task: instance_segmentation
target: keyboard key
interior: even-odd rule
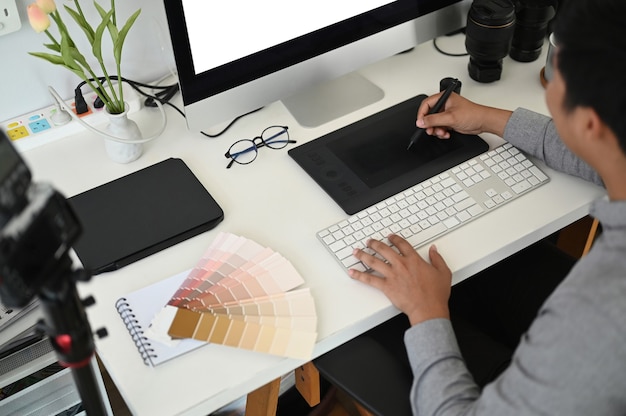
[[[330,250],[334,253],[336,253],[345,247],[346,247],[345,243],[342,241],[335,241],[329,245]]]
[[[530,170],[541,182],[548,180],[548,177],[540,170],[535,166],[534,166],[530,168]]]
[[[456,205],[455,204],[455,208],[457,211],[461,211],[464,210],[469,207],[475,204],[475,200],[472,198],[467,198],[463,200]]]
[[[460,222],[464,222],[472,218],[471,214],[470,214],[466,211],[462,211],[458,213],[456,217]]]
[[[446,219],[443,223],[446,227],[450,229],[453,228],[459,224],[460,224],[460,221],[455,217],[450,217]]]
[[[523,192],[531,188],[531,186],[530,182],[524,180],[512,186],[513,191],[518,194]]]
[[[476,205],[471,206],[473,207],[468,208],[467,212],[474,217],[475,217],[483,213],[484,211],[478,204]]]
[[[419,247],[425,242],[432,239],[437,236],[443,233],[449,229],[442,223],[440,222],[434,225],[423,231],[414,235],[407,240],[413,247]]]
[[[347,246],[334,253],[337,257],[338,258],[342,260],[348,258],[346,257],[352,256],[353,250],[353,248],[348,246]]]

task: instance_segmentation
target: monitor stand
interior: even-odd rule
[[[281,100],[301,126],[310,128],[317,127],[321,125],[381,100],[384,96],[384,91],[379,87],[358,73],[353,72],[333,80],[311,87],[287,98]]]

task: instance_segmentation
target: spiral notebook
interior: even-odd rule
[[[145,363],[154,366],[206,344],[212,343],[292,358],[310,359],[317,335],[317,318],[314,301],[309,288],[299,287],[305,282],[293,265],[280,254],[247,238],[224,232],[218,234],[194,268],[124,296],[116,302],[116,307]]]
[[[117,300],[115,305],[135,344],[143,360],[146,365],[155,366],[207,344],[193,339],[183,339],[170,342],[148,338],[146,334],[154,317],[158,314],[187,276],[188,272],[183,272],[133,292]]]

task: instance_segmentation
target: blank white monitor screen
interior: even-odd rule
[[[188,126],[192,130],[202,130],[278,100],[282,101],[302,125],[313,127],[381,98],[384,92],[355,74],[341,78],[334,84],[325,84],[366,65],[412,47],[421,42],[464,26],[469,0],[402,0],[398,1],[368,0],[323,0],[309,1],[275,0],[202,1],[194,0],[164,0]],[[355,101],[343,103],[336,98],[349,96]],[[324,92],[336,93],[335,97],[327,97]],[[351,93],[341,92],[342,87],[351,89]]]
[[[299,37],[374,9],[391,2],[378,0],[362,0],[350,2],[338,2],[334,0],[316,0],[313,4],[290,0],[266,0],[262,2],[246,2],[243,14],[241,2],[220,2],[219,9],[220,16],[236,16],[236,20],[221,18],[211,19],[211,23],[207,25],[207,16],[215,16],[215,7],[212,2],[192,1],[184,1],[183,4],[195,74],[209,70]],[[228,41],[211,43],[209,48],[207,44],[207,39],[222,39]]]

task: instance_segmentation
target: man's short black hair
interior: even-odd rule
[[[592,107],[618,138],[622,151],[626,153],[626,0],[566,0],[560,8],[554,24],[554,33],[558,47],[558,55],[557,66],[566,84],[565,102],[566,109],[572,109],[578,106]]]

